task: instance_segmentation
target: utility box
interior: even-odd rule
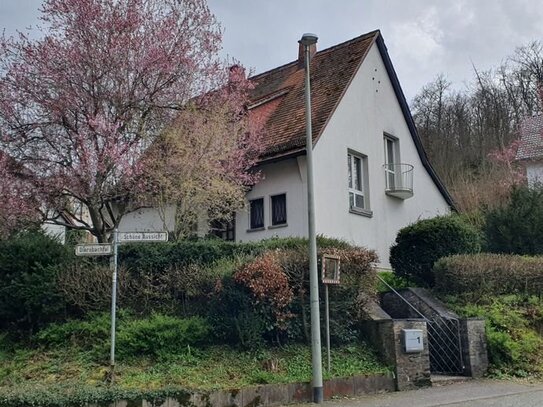
[[[419,329],[402,329],[403,346],[405,353],[416,353],[424,351],[423,336],[423,330]]]

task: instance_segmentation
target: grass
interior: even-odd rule
[[[237,351],[228,347],[217,346],[201,350],[188,348],[176,354],[156,359],[141,357],[121,361],[117,366],[116,385],[124,389],[153,390],[168,387],[177,387],[207,390],[226,388],[236,388],[258,384],[309,381],[311,377],[311,358],[309,346],[293,345],[286,347],[255,351]],[[67,385],[82,386],[102,386],[107,373],[106,365],[94,362],[92,354],[73,348],[51,350],[17,349],[0,353],[0,391],[19,387]],[[332,369],[330,373],[325,372],[325,378],[387,372],[387,368],[380,363],[370,349],[363,344],[338,347],[332,351]],[[275,368],[269,369],[270,363]]]

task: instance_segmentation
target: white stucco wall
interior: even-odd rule
[[[305,178],[305,157],[287,159],[277,163],[265,165],[260,168],[263,178],[247,195],[247,201],[258,198],[264,198],[264,230],[249,231],[249,215],[248,208],[236,213],[236,241],[240,242],[253,241],[274,237],[307,236],[307,213],[306,208],[307,196]],[[271,227],[271,195],[276,195],[286,192],[287,220],[287,226]]]
[[[341,237],[353,243],[375,249],[379,255],[381,268],[389,268],[389,247],[393,242],[399,229],[419,219],[431,217],[449,212],[448,205],[422,164],[411,136],[379,52],[374,44],[326,127],[314,149],[316,193],[316,228],[318,233],[334,237]],[[399,140],[400,162],[412,164],[414,168],[413,184],[414,196],[406,201],[385,195],[384,154],[384,131]],[[349,212],[348,189],[347,152],[349,148],[368,157],[369,190],[370,208],[373,212],[372,218]]]
[[[65,244],[66,240],[66,228],[63,226],[51,223],[52,222],[46,222],[41,225],[42,230],[49,236],[59,241],[60,243]]]
[[[527,181],[529,186],[533,186],[537,184],[543,184],[543,162],[526,162],[526,169]]]
[[[118,228],[120,232],[126,232],[135,231],[142,232],[147,231],[151,232],[156,231],[162,231],[166,230],[170,232],[174,230],[174,226],[175,206],[164,208],[164,211],[160,211],[156,208],[141,208],[126,214],[122,217]]]

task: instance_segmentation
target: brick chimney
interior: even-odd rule
[[[305,47],[303,44],[299,43],[298,62],[298,68],[300,69],[305,67]],[[317,51],[317,49],[316,44],[313,44],[309,46],[310,59],[314,56]]]

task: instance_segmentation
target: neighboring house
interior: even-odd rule
[[[516,155],[516,159],[522,162],[525,166],[528,185],[532,186],[543,183],[543,115],[540,113],[524,119],[520,126],[520,143]]]
[[[448,213],[453,205],[451,198],[428,161],[382,37],[379,31],[374,31],[346,42],[318,52],[312,49],[311,75],[316,215],[317,234],[338,238],[376,250],[383,268],[389,268],[389,250],[399,229],[420,219]],[[247,210],[237,214],[228,234],[237,241],[252,241],[278,236],[307,236],[307,194],[305,150],[304,53],[300,49],[298,60],[253,77],[256,86],[251,95],[251,111],[266,122],[265,150],[258,167],[263,174],[263,180],[253,187],[247,195]]]

